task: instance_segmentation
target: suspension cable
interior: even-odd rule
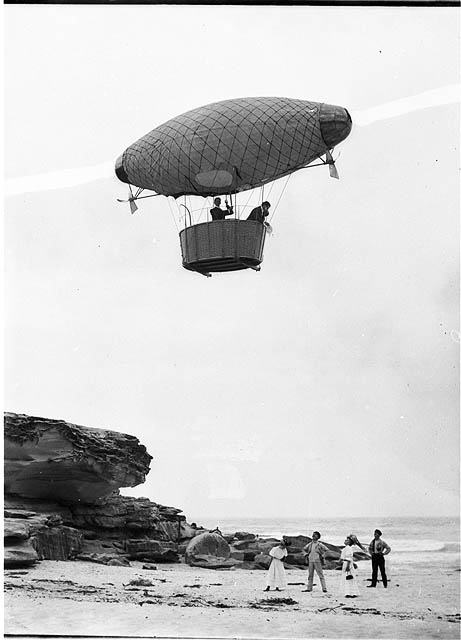
[[[144,199],[152,197],[160,196],[164,194],[155,193],[153,194],[151,194],[143,196],[139,196],[135,195],[133,198],[133,200],[137,200]]]
[[[252,192],[250,191],[248,198],[246,202],[243,206],[244,209],[247,209],[248,208],[248,204],[250,201],[252,196]]]
[[[205,210],[208,209],[208,196],[207,198],[206,196],[204,205],[200,208],[200,213],[198,217],[197,223],[200,223],[200,221]]]
[[[171,216],[175,225],[177,231],[179,234],[179,227],[177,223],[176,219],[174,215],[170,200],[170,197],[167,197],[168,206],[170,211]],[[175,203],[176,205],[176,200]]]
[[[280,201],[287,186],[292,174],[289,174],[286,179],[285,184],[274,208],[272,215],[270,218],[270,220],[271,222],[275,214]]]

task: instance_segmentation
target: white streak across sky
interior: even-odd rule
[[[397,100],[364,110],[351,111],[351,115],[353,122],[356,126],[366,126],[373,123],[400,116],[423,109],[445,105],[460,102],[461,88],[461,84],[454,84],[427,91],[417,95]]]
[[[108,161],[94,166],[67,169],[48,173],[25,176],[5,180],[5,197],[41,191],[61,189],[73,187],[105,178],[114,177],[114,161]],[[352,119],[355,126],[366,126],[374,123],[408,114],[423,109],[451,104],[460,102],[461,90],[461,85],[453,84],[427,91],[417,95],[400,99],[364,110],[350,110]]]
[[[115,163],[111,160],[97,165],[68,169],[42,174],[29,175],[5,180],[5,196],[11,196],[34,192],[74,187],[101,179],[115,176],[114,167]]]

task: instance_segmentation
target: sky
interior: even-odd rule
[[[459,104],[443,100],[444,88],[459,83],[459,11],[454,8],[343,8],[333,7],[5,5],[5,183],[48,185],[45,174],[53,173],[50,189],[20,187],[5,200],[4,245],[5,269],[5,410],[136,435],[154,458],[145,484],[121,492],[182,509],[190,522],[205,517],[274,517],[441,516],[459,513]],[[219,100],[247,96],[283,96],[342,105],[358,124],[335,152],[340,180],[331,179],[325,166],[294,173],[271,221],[275,233],[266,240],[262,269],[203,277],[182,269],[177,227],[181,222],[169,198],[142,199],[134,216],[125,202],[127,187],[106,171],[129,144],[176,114]],[[66,178],[89,168],[104,177],[79,184]],[[382,110],[382,105],[413,97],[408,109]],[[434,95],[430,108],[419,97]]]

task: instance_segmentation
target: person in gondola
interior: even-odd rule
[[[261,205],[253,209],[247,219],[248,220],[252,220],[260,222],[265,224],[265,219],[269,214],[270,203],[268,201],[264,201]]]
[[[233,207],[228,204],[225,200],[226,210],[221,209],[221,198],[217,196],[214,200],[214,207],[210,211],[211,216],[213,221],[216,220],[224,220],[226,216],[233,214]]]

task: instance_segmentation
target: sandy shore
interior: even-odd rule
[[[355,599],[341,597],[338,571],[325,571],[329,594],[323,594],[317,585],[312,593],[303,592],[307,573],[299,569],[287,570],[288,588],[281,592],[263,592],[265,571],[197,569],[184,565],[157,565],[157,570],[143,570],[141,562],[129,567],[113,567],[84,562],[63,562],[44,561],[30,570],[5,570],[4,634],[36,635],[59,635],[161,637],[238,638],[459,638],[459,570],[424,567],[401,569],[393,574],[389,588],[385,591],[380,584],[376,589],[366,588],[369,569],[367,563],[360,563],[360,597]]]

